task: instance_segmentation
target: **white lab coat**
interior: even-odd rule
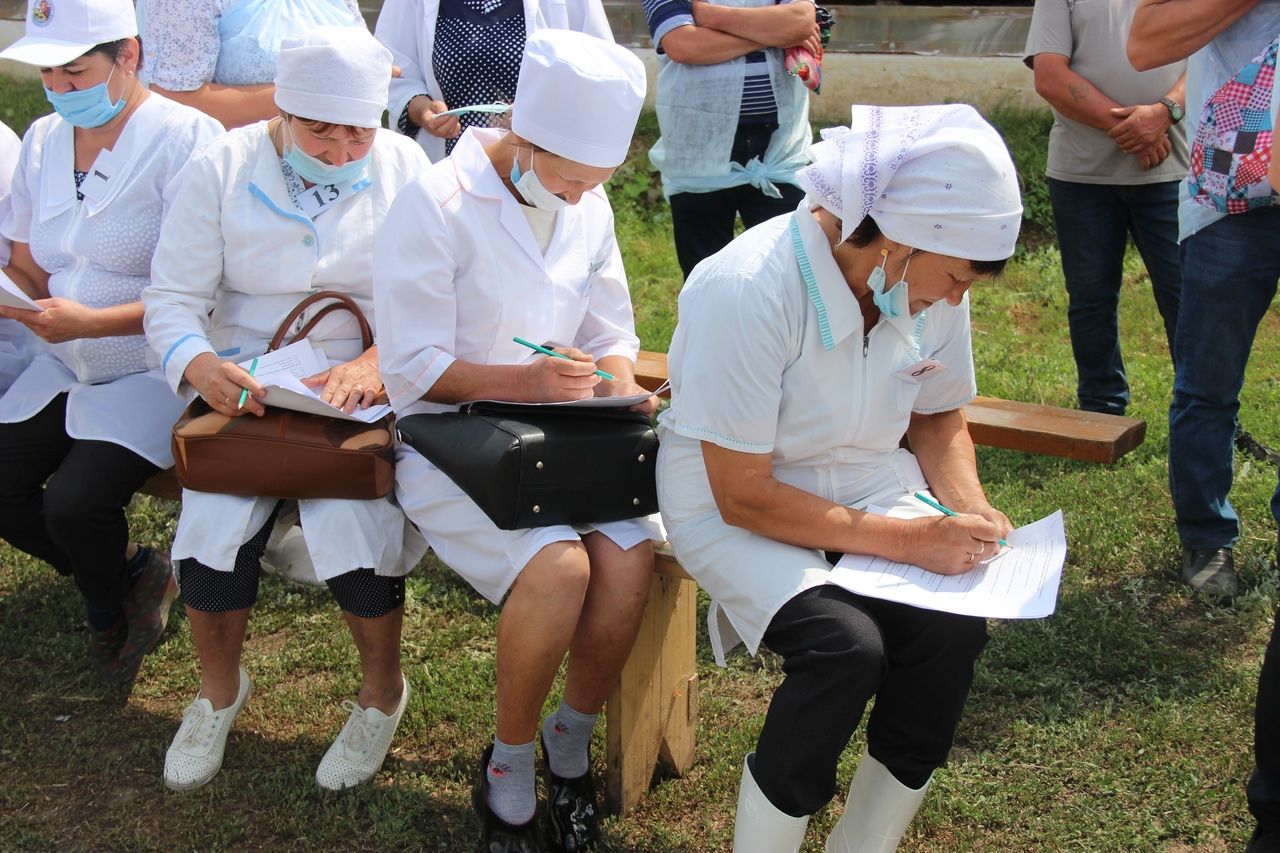
[[[0,319],[0,395],[22,373],[36,354],[43,349],[42,342],[24,325],[16,320]],[[10,196],[12,180],[18,165],[21,149],[21,141],[7,125],[0,123],[0,224],[7,217],[10,207]],[[0,234],[0,265],[8,265],[11,254],[11,241]]]
[[[373,325],[372,242],[398,190],[429,165],[415,144],[381,129],[373,146],[368,185],[312,219],[296,207],[288,192],[278,157],[264,122],[232,131],[193,158],[176,180],[153,265],[152,284],[143,294],[147,335],[173,391],[190,400],[195,392],[182,376],[187,365],[200,353],[217,353],[239,361],[262,353],[282,319],[306,296],[319,290],[339,290],[353,297]],[[298,502],[303,533],[317,575],[322,581],[358,568],[373,568],[380,575],[398,576],[409,572],[425,551],[425,545],[392,501],[306,500]],[[174,561],[190,557],[217,570],[232,571],[237,550],[263,526],[275,500],[186,491],[172,551]],[[308,335],[332,365],[353,359],[362,351],[358,328],[351,315],[341,311],[325,319]]]
[[[560,212],[544,258],[523,211],[486,157],[483,146],[499,138],[500,131],[468,129],[449,158],[435,164],[421,180],[404,188],[378,237],[374,262],[381,370],[393,406],[399,415],[457,409],[420,399],[456,359],[481,364],[518,364],[542,357],[513,342],[513,336],[579,347],[597,359],[617,354],[634,360],[638,349],[630,299],[614,233],[612,210],[599,187]],[[445,474],[413,451],[402,447],[397,459],[397,499],[422,531],[436,554],[490,600],[497,604],[529,559],[550,542],[576,540],[580,534],[568,525],[506,532],[497,528]],[[663,536],[656,517],[595,526],[623,548]]]
[[[725,523],[716,505],[701,456],[703,440],[737,452],[770,454],[777,480],[839,504],[861,509],[874,503],[904,517],[937,514],[911,496],[928,488],[914,455],[898,446],[913,412],[925,414],[957,409],[975,396],[967,296],[958,307],[939,302],[915,317],[884,319],[866,333],[857,301],[835,263],[824,234],[803,203],[798,211],[754,227],[696,269],[680,295],[678,326],[669,352],[672,404],[659,420],[658,498],[670,540],[681,563],[713,599],[707,618],[714,655],[723,666],[725,653],[741,641],[754,654],[772,617],[782,605],[804,590],[826,582],[831,568],[820,551],[788,545]],[[814,279],[807,284],[797,261],[797,245],[802,246]],[[922,359],[932,359],[947,366],[911,376]]]
[[[392,126],[396,124],[410,99],[422,93],[437,99],[441,97],[441,90],[433,68],[435,30],[440,0],[385,0],[375,27],[375,36],[394,53],[394,62],[401,70],[401,76],[391,81],[388,107]],[[570,29],[611,41],[613,37],[601,0],[523,0],[526,34],[545,28]],[[445,157],[445,141],[419,128],[415,137],[434,163]]]
[[[151,258],[157,243],[166,187],[196,149],[222,132],[221,124],[197,111],[152,93],[130,116],[113,149],[101,152],[84,184],[85,201],[78,203],[74,178],[74,128],[54,113],[38,119],[27,132],[12,189],[11,207],[0,230],[8,240],[28,243],[35,262],[49,273],[49,295],[71,299],[97,309],[136,301],[149,280]],[[145,338],[141,334],[75,340],[54,344],[32,361],[0,400],[0,422],[13,423],[30,419],[59,394],[68,392],[66,426],[69,435],[77,439],[110,441],[126,448],[160,467],[171,467],[170,430],[182,409],[151,361]]]

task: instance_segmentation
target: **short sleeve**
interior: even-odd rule
[[[977,392],[971,341],[969,299],[967,294],[958,307],[939,303],[927,310],[926,328],[921,340],[921,355],[946,365],[948,370],[923,382],[912,410],[920,414],[930,414],[954,410],[972,401]]]
[[[171,91],[193,91],[213,80],[221,45],[218,25],[220,16],[218,0],[146,0],[143,10],[143,71],[148,82]]]
[[[673,386],[672,417],[666,421],[675,432],[692,439],[708,441],[729,450],[751,453],[773,452],[781,404],[783,374],[791,360],[794,347],[784,308],[774,292],[760,288],[756,282],[768,278],[740,274],[710,275],[701,278],[681,295],[678,326],[672,343],[670,369]]]
[[[694,24],[691,0],[644,0],[644,11],[654,48],[660,47],[661,40],[667,34],[678,27]]]
[[[29,243],[32,217],[32,189],[29,185],[30,171],[27,166],[34,128],[27,131],[14,169],[6,213],[0,224],[0,236],[11,242]]]
[[[1071,14],[1068,0],[1035,0],[1028,38],[1024,52],[1024,62],[1031,68],[1035,55],[1042,53],[1050,53],[1062,55],[1069,58],[1073,55],[1074,47],[1071,26]]]

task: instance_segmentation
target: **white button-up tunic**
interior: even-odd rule
[[[787,545],[724,523],[716,506],[700,451],[703,440],[738,452],[771,454],[777,480],[840,504],[861,509],[872,503],[921,515],[933,513],[910,496],[928,487],[913,454],[898,447],[912,414],[955,410],[975,396],[967,296],[958,307],[939,302],[916,317],[885,319],[865,331],[857,301],[831,256],[829,242],[803,204],[798,212],[760,224],[698,267],[680,294],[678,325],[669,354],[673,405],[660,417],[659,501],[669,537],[682,564],[714,600],[707,619],[717,662],[740,640],[754,654],[774,613],[800,591],[825,583],[831,567],[819,551]],[[899,373],[924,358],[933,358],[949,369],[928,371],[927,379],[910,379]],[[813,275],[809,282],[802,273],[801,258]]]
[[[49,294],[99,308],[135,302],[149,280],[151,259],[158,241],[165,189],[195,150],[222,132],[221,125],[198,111],[152,94],[130,116],[114,148],[101,154],[85,186],[96,171],[110,175],[103,189],[79,203],[74,182],[74,128],[54,113],[37,120],[26,133],[12,188],[11,208],[0,230],[8,240],[28,243],[36,263],[49,274]],[[154,366],[143,334],[71,340],[49,346],[48,351],[36,357],[0,400],[0,423],[21,422],[35,415],[60,393],[68,392],[66,425],[68,434],[77,439],[108,441],[123,446],[160,467],[171,467],[170,430],[182,408]]]
[[[375,300],[378,306],[380,365],[393,406],[399,415],[454,410],[453,406],[425,402],[421,398],[456,359],[481,364],[516,364],[542,357],[513,342],[514,336],[578,347],[598,359],[618,354],[634,360],[639,346],[608,199],[599,187],[559,213],[544,257],[525,216],[484,153],[484,146],[498,138],[498,131],[470,129],[462,136],[451,157],[438,163],[401,193],[377,241],[375,256]],[[523,567],[540,549],[553,542],[577,539],[580,534],[567,525],[512,531],[499,530],[448,476],[411,449],[402,448],[397,459],[397,496],[403,509],[425,534],[435,553],[493,602],[499,602]],[[656,518],[598,524],[596,528],[624,548],[663,537]]]
[[[36,353],[43,349],[42,342],[21,323],[15,320],[0,319],[0,393],[7,389],[26,368]],[[21,152],[21,141],[7,125],[0,123],[0,224],[7,218],[10,208],[11,185]],[[0,234],[0,265],[8,265],[11,255],[11,241]]]
[[[208,351],[241,360],[263,353],[281,321],[303,298],[319,290],[339,290],[351,296],[374,325],[372,244],[397,192],[429,165],[419,146],[391,132],[379,130],[372,151],[367,184],[312,220],[295,205],[286,187],[280,161],[263,123],[231,131],[194,157],[175,182],[153,267],[152,284],[143,294],[148,337],[172,389],[188,400],[195,394],[182,375],[193,358]],[[407,574],[425,552],[425,544],[390,498],[370,501],[306,500],[298,502],[302,529],[317,575],[322,581],[361,567],[391,576]],[[261,528],[276,500],[186,491],[171,556],[176,560],[191,557],[217,570],[232,571],[237,549]],[[363,351],[357,323],[347,312],[334,312],[307,336],[333,365],[354,359]]]

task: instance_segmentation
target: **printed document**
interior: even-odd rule
[[[0,306],[26,310],[43,311],[44,309],[27,295],[24,291],[5,274],[0,271]]]
[[[375,405],[365,409],[357,409],[349,414],[321,399],[318,391],[303,384],[300,380],[323,372],[327,364],[306,338],[258,357],[253,377],[267,389],[266,405],[345,420],[374,423],[392,410],[388,404]],[[253,360],[238,363],[247,371]]]
[[[1060,510],[1042,519],[1015,530],[1007,537],[1010,547],[966,573],[955,575],[940,575],[915,566],[868,555],[849,554],[843,557],[832,571],[829,582],[861,595],[949,613],[1003,619],[1042,618],[1054,613],[1066,551],[1063,517]],[[869,507],[867,511],[885,514],[883,508]]]

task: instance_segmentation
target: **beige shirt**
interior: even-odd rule
[[[1126,45],[1138,0],[1036,0],[1024,58],[1029,68],[1036,54],[1051,53],[1068,57],[1071,69],[1120,105],[1153,104],[1167,94],[1187,68],[1184,60],[1144,72],[1135,71],[1127,60]],[[1069,118],[1054,110],[1055,121],[1050,135],[1047,176],[1060,180],[1096,184],[1146,184],[1183,179],[1189,169],[1185,121],[1170,128],[1173,151],[1159,167],[1143,172],[1137,158],[1121,150],[1106,132]]]

